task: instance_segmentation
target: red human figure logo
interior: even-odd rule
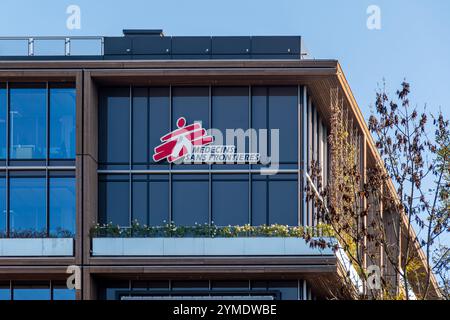
[[[213,136],[208,136],[206,130],[202,127],[200,123],[194,123],[186,126],[186,120],[184,117],[180,117],[176,122],[178,129],[177,129],[160,138],[161,144],[154,148],[153,160],[156,162],[166,159],[169,163],[176,162],[183,159],[187,155],[191,153],[193,146],[202,146],[207,145],[213,142]]]

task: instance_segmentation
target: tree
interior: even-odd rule
[[[409,299],[411,290],[421,299],[431,298],[430,287],[434,284],[432,255],[437,239],[449,231],[448,171],[449,165],[449,124],[440,113],[431,117],[435,120],[429,124],[425,108],[412,107],[409,100],[410,85],[404,81],[393,99],[389,97],[384,86],[376,92],[375,112],[369,118],[369,128],[382,161],[364,169],[359,151],[363,143],[350,118],[337,89],[331,92],[331,114],[329,142],[331,163],[330,181],[323,183],[320,163],[313,162],[308,174],[307,199],[314,205],[318,220],[330,225],[340,245],[346,252],[364,282],[369,282],[368,265],[378,265],[382,268],[381,288],[368,288],[362,298],[400,298]],[[448,269],[448,257],[437,260],[441,270]],[[429,125],[435,129],[431,138],[428,134]]]

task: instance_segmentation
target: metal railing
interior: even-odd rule
[[[58,36],[38,36],[34,37],[0,37],[0,56],[67,56],[80,55],[82,56],[91,55],[95,56],[104,54],[104,38],[100,36],[74,36],[70,37]]]

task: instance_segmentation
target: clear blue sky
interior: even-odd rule
[[[450,0],[421,1],[417,0],[355,0],[351,1],[317,0],[312,1],[294,0],[167,0],[163,1],[143,0],[110,1],[104,0],[1,0],[0,5],[0,36],[47,35],[120,35],[123,28],[163,28],[166,35],[303,35],[306,46],[314,58],[334,58],[340,61],[358,102],[367,119],[369,112],[369,104],[373,102],[375,89],[384,76],[392,93],[405,76],[411,82],[414,102],[420,105],[427,103],[431,111],[440,107],[450,117]],[[81,7],[81,30],[68,30],[66,26],[66,7],[72,3]],[[381,30],[369,30],[366,26],[367,15],[366,10],[371,3],[381,8]]]

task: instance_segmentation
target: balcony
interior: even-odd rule
[[[74,255],[74,238],[0,238],[0,257],[66,257]]]
[[[306,255],[333,256],[334,254],[331,248],[320,249],[311,247],[304,239],[300,238],[266,237],[242,238],[197,238],[190,237],[186,238],[95,238],[91,241],[93,246],[92,251],[92,256],[285,256],[294,255],[299,256]]]

